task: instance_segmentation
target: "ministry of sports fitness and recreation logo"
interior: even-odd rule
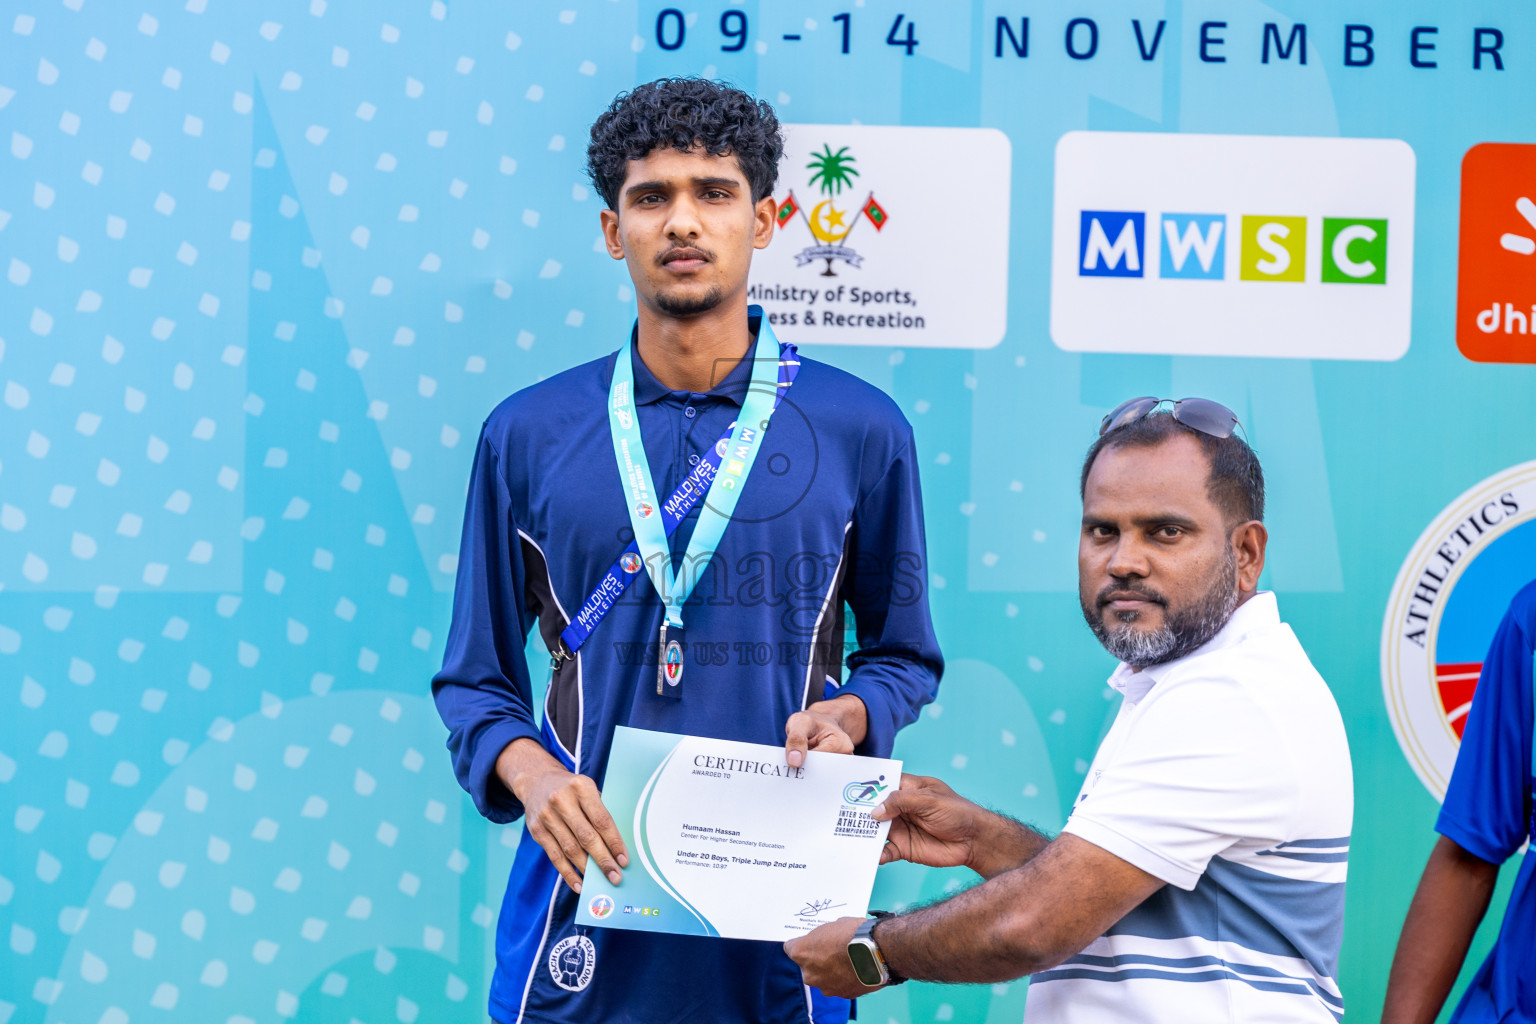
[[[1065,134],[1057,145],[1052,253],[1051,332],[1058,347],[1072,351],[1391,360],[1406,352],[1410,336],[1415,157],[1405,142],[1387,139],[1301,138],[1075,131]]]
[[[1479,362],[1536,363],[1536,145],[1484,143],[1471,148],[1463,158],[1456,333],[1458,347],[1465,357]]]
[[[888,220],[887,213],[870,191],[862,206],[855,212],[847,201],[839,205],[841,192],[854,186],[853,179],[861,175],[849,146],[843,146],[834,152],[829,144],[823,143],[820,153],[813,152],[807,168],[813,171],[808,182],[825,197],[815,203],[808,216],[791,189],[779,206],[777,220],[781,230],[791,225],[798,215],[815,242],[795,255],[796,266],[805,266],[823,259],[826,265],[821,276],[835,277],[834,261],[841,260],[856,268],[861,267],[863,257],[846,243],[862,218],[867,218],[877,232],[884,228]]]
[[[1447,506],[1414,544],[1396,579],[1386,611],[1381,642],[1381,668],[1385,702],[1401,749],[1421,781],[1438,799],[1445,794],[1488,645],[1514,594],[1536,577],[1536,460],[1506,469],[1476,484]]]
[[[778,168],[778,224],[773,242],[753,256],[748,299],[762,306],[780,340],[798,345],[817,343],[988,349],[1002,341],[1007,321],[1011,148],[1007,136],[995,129],[877,125],[784,124],[785,144]],[[964,167],[967,192],[985,199],[985,208],[963,203],[959,213],[954,199],[955,167]]]

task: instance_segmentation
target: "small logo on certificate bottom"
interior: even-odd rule
[[[549,972],[555,984],[564,990],[578,992],[585,990],[592,980],[597,959],[594,943],[585,935],[572,935],[560,940],[551,950],[548,962]]]
[[[632,914],[649,917],[655,917],[659,916],[660,908],[642,907],[637,907],[630,905],[626,905],[623,909],[623,913],[628,914]]]
[[[605,895],[600,895],[589,901],[589,912],[594,918],[601,919],[605,918],[613,912],[615,905],[612,899]]]

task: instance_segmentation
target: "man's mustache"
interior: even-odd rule
[[[1107,586],[1097,595],[1096,606],[1100,611],[1114,600],[1125,599],[1138,599],[1166,607],[1166,599],[1151,589],[1137,584],[1118,582]]]
[[[664,265],[678,259],[698,259],[707,262],[713,262],[715,258],[713,253],[696,246],[688,246],[674,245],[658,255],[656,259],[657,265]]]

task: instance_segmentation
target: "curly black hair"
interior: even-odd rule
[[[712,155],[735,155],[750,183],[754,203],[772,193],[784,142],[777,116],[770,105],[728,85],[695,77],[660,78],[619,95],[592,126],[587,154],[588,172],[595,188],[610,209],[617,209],[618,193],[626,177],[628,160],[641,159],[660,148],[669,147],[686,152],[700,145]]]

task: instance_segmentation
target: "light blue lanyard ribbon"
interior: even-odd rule
[[[634,580],[643,563],[637,541],[631,540],[576,611],[562,631],[561,640],[552,653],[553,665],[575,655]],[[703,498],[718,474],[728,452],[736,424],[734,423],[700,457],[689,473],[661,504],[660,511],[665,532],[670,537]],[[800,365],[794,345],[781,344],[779,348],[777,387],[773,409],[781,402],[797,376]],[[758,318],[760,331],[769,330],[760,306],[748,307],[749,319]],[[626,361],[633,358],[627,345],[618,355],[616,361]]]
[[[642,440],[634,397],[633,357],[629,345],[616,360],[609,400],[609,423],[619,472],[625,491],[628,513],[639,554],[664,607],[668,626],[682,629],[682,609],[722,538],[756,458],[780,393],[780,348],[766,316],[761,318],[754,354],[750,385],[710,486],[679,569],[674,573],[661,507]]]

